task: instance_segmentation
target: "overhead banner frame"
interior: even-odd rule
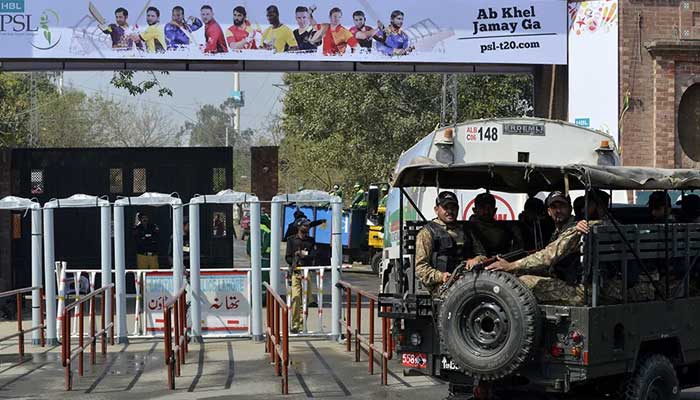
[[[179,9],[173,2],[132,0],[110,1],[105,0],[60,2],[45,0],[0,0],[0,39],[3,43],[0,55],[3,68],[25,60],[54,62],[57,69],[70,69],[71,63],[94,62],[110,63],[116,69],[129,68],[129,63],[219,63],[224,62],[282,64],[268,69],[289,69],[291,63],[320,63],[317,68],[345,69],[332,64],[474,64],[532,65],[537,64],[567,64],[567,4],[565,0],[495,0],[486,5],[455,0],[442,0],[438,3],[353,0],[319,0],[316,6],[300,6],[298,1],[282,0],[247,6],[220,0],[204,1],[183,0]]]

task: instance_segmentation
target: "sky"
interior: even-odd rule
[[[100,94],[104,96],[112,96],[116,100],[122,99],[128,102],[144,102],[156,105],[173,118],[176,126],[180,127],[187,121],[195,121],[198,109],[205,104],[220,105],[234,90],[234,74],[230,72],[172,72],[168,75],[156,74],[163,85],[173,91],[173,96],[158,97],[157,91],[136,97],[130,96],[126,90],[114,88],[110,83],[113,73],[109,72],[64,72],[64,86],[81,90],[89,94]],[[282,73],[240,73],[241,88],[245,96],[246,103],[241,113],[241,130],[261,128],[269,115],[280,112],[284,91],[276,86],[282,84]],[[142,80],[146,75],[137,73],[135,82],[139,82],[139,76]]]

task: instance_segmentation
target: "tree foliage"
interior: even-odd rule
[[[0,146],[13,147],[23,147],[31,145],[42,147],[102,147],[106,146],[147,147],[179,145],[178,132],[173,125],[170,117],[159,108],[150,104],[133,101],[128,103],[115,100],[98,95],[90,96],[79,90],[68,88],[59,91],[53,81],[51,74],[35,73],[35,79],[37,98],[36,107],[32,109],[30,74],[0,73]],[[30,120],[35,113],[37,120],[38,134],[34,143],[30,143]]]
[[[217,106],[209,104],[201,106],[196,115],[196,121],[186,122],[180,131],[180,136],[184,138],[189,137],[189,146],[222,147],[226,145],[226,135],[228,130],[228,145],[233,148],[234,189],[241,191],[250,192],[250,147],[261,143],[259,134],[251,129],[246,129],[236,132],[231,125],[235,110],[233,99],[228,99],[223,103]]]
[[[400,154],[429,133],[440,123],[443,75],[417,74],[287,74],[283,79],[289,90],[285,95],[281,127],[285,134],[281,150],[283,181],[289,190],[301,185],[327,190],[337,182],[346,187],[358,182],[364,185],[387,180]],[[463,75],[458,80],[458,117],[460,121],[490,117],[522,116],[531,110],[533,88],[531,78],[523,75]]]
[[[134,71],[115,71],[115,72],[110,82],[114,87],[126,90],[130,95],[135,96],[141,95],[153,90],[157,90],[159,96],[161,97],[173,95],[173,91],[162,84],[155,72],[151,71],[146,73],[146,79],[134,84],[134,80],[136,77]],[[162,71],[161,74],[168,75],[168,71]]]

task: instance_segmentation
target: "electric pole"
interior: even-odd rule
[[[442,98],[441,119],[440,127],[456,125],[458,116],[458,74],[443,74]]]

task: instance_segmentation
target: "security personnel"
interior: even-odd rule
[[[361,187],[359,183],[356,183],[354,186],[355,193],[356,193],[351,204],[352,209],[356,209],[367,208],[368,205],[365,196],[365,191]]]
[[[158,254],[160,229],[155,223],[151,223],[149,216],[140,212],[137,216],[138,223],[131,229],[136,242],[137,264],[137,269],[159,269]]]
[[[305,218],[301,218],[296,221],[297,231],[296,235],[288,238],[285,259],[289,266],[289,272],[288,279],[290,280],[291,292],[292,324],[291,333],[299,333],[303,328],[302,301],[302,271],[300,267],[304,267],[313,266],[317,250],[316,244],[314,238],[309,235],[311,221]]]
[[[425,287],[434,295],[440,286],[449,280],[451,274],[461,262],[466,261],[469,268],[486,258],[484,249],[480,242],[475,238],[471,232],[467,232],[457,224],[457,215],[459,211],[459,204],[456,196],[453,192],[445,191],[440,193],[436,200],[435,212],[438,217],[431,221],[420,230],[416,237],[415,271],[418,277]]]
[[[269,268],[270,264],[271,242],[271,221],[270,217],[266,214],[262,214],[260,218],[260,230],[261,252],[261,268]],[[251,239],[249,236],[246,243],[246,252],[249,257],[251,254]]]
[[[497,210],[495,197],[490,193],[481,193],[474,199],[473,215],[470,220],[473,226],[473,232],[485,248],[487,256],[493,256],[523,249],[523,239],[521,233],[496,221],[495,217]]]
[[[337,196],[341,198],[342,201],[343,197],[343,192],[339,185],[337,184],[336,183],[333,187],[332,192],[331,190],[330,195],[335,196]]]
[[[383,208],[386,209],[386,206],[388,198],[388,193],[389,189],[387,185],[385,183],[381,188],[381,193],[382,197],[379,203],[379,208]]]
[[[597,190],[588,192],[588,215],[592,222],[582,220],[575,224],[567,223],[567,228],[554,234],[555,239],[542,250],[515,262],[500,260],[485,269],[490,270],[498,270],[510,272],[519,275],[522,282],[531,289],[538,301],[566,305],[582,305],[586,302],[584,285],[589,282],[567,282],[565,274],[553,267],[559,263],[565,263],[568,258],[577,255],[580,250],[580,243],[582,236],[590,232],[590,226],[607,222],[606,211],[609,201],[608,193]],[[628,300],[633,301],[653,300],[655,295],[653,284],[648,281],[641,281],[628,288]],[[620,279],[614,278],[606,281],[606,285],[601,289],[601,300],[605,303],[618,303],[622,298],[622,283]],[[551,194],[547,204],[552,204],[554,199],[564,196],[556,192]],[[576,268],[577,263],[570,263],[569,268]]]

